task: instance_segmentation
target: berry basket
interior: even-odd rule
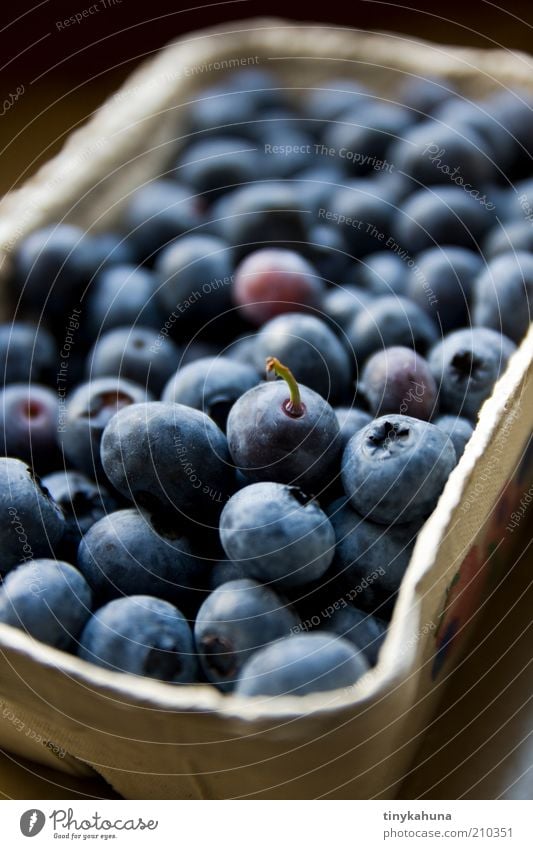
[[[78,775],[96,770],[125,798],[393,798],[452,667],[466,647],[472,619],[490,586],[505,569],[505,551],[512,516],[533,476],[533,456],[527,449],[533,423],[533,334],[530,330],[481,412],[476,430],[418,539],[395,606],[392,622],[377,665],[348,690],[255,701],[224,695],[206,685],[180,687],[105,671],[33,640],[20,631],[0,624],[0,747]],[[369,34],[335,27],[270,20],[253,20],[190,34],[143,64],[85,126],[71,135],[60,154],[0,204],[1,274],[8,277],[11,254],[22,238],[38,226],[65,219],[88,229],[100,230],[118,217],[121,202],[136,186],[167,169],[171,147],[180,135],[180,120],[196,92],[229,70],[249,64],[274,68],[294,96],[328,78],[352,76],[382,92],[392,92],[406,77],[433,74],[449,80],[468,98],[503,88],[531,88],[531,61],[527,56],[495,50],[480,51],[429,44],[393,34]]]

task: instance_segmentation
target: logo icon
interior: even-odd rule
[[[30,809],[22,814],[20,821],[20,828],[23,835],[27,837],[33,837],[40,833],[44,826],[46,819],[45,815],[41,810],[35,809]]]

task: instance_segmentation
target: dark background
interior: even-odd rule
[[[533,0],[503,0],[505,8],[487,0],[448,0],[444,3],[419,0],[406,4],[376,0],[358,0],[314,5],[300,0],[259,2],[255,0],[231,0],[210,4],[197,0],[186,0],[181,9],[175,0],[95,0],[100,10],[76,25],[60,29],[58,22],[95,4],[93,0],[41,0],[8,2],[4,0],[0,14],[0,114],[0,189],[2,193],[24,180],[35,168],[59,149],[66,134],[86,119],[105,97],[116,88],[138,63],[174,37],[207,26],[259,16],[278,16],[296,20],[310,20],[369,30],[394,30],[442,42],[485,47],[505,46],[512,49],[533,50]],[[11,106],[10,96],[22,87],[24,91]]]

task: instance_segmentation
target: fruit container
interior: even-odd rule
[[[20,631],[0,624],[0,747],[73,774],[99,773],[125,798],[394,798],[449,674],[468,646],[471,620],[491,588],[505,572],[512,517],[533,477],[533,453],[527,450],[533,423],[533,333],[531,329],[482,409],[476,430],[419,537],[402,585],[378,665],[349,690],[259,702],[225,695],[206,685],[180,687],[106,671],[32,640]],[[274,69],[294,96],[330,77],[351,76],[386,94],[410,76],[440,75],[468,98],[506,87],[532,89],[530,57],[513,52],[446,47],[392,34],[372,34],[316,24],[257,19],[193,33],[173,43],[142,65],[81,129],[72,134],[61,151],[21,188],[4,198],[0,208],[1,274],[7,276],[12,252],[24,235],[47,223],[64,219],[95,231],[114,222],[129,191],[166,168],[187,107],[199,89],[215,81],[228,70],[250,64]]]

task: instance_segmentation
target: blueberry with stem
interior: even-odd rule
[[[302,400],[298,384],[289,368],[285,366],[275,357],[268,357],[266,361],[266,369],[267,373],[272,372],[285,380],[289,388],[289,397],[283,402],[282,407],[285,412],[290,416],[297,419],[305,413],[305,406]]]
[[[310,494],[326,486],[335,476],[340,449],[339,426],[333,409],[320,395],[307,387],[299,385],[288,367],[274,357],[267,357],[267,373],[273,372],[284,380],[260,384],[242,395],[233,406],[228,417],[227,432],[230,452],[236,465],[249,481],[269,481],[299,485]]]

